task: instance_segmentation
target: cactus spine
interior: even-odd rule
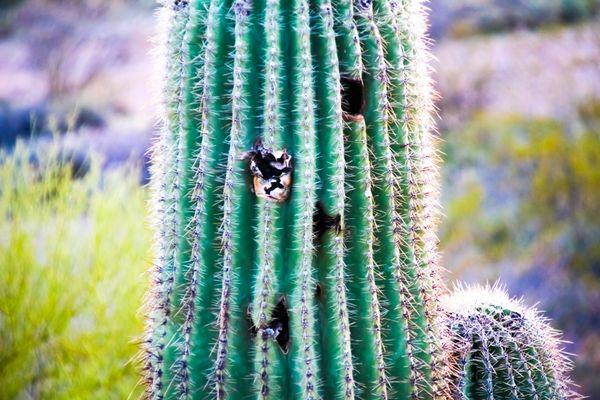
[[[148,300],[148,330],[145,340],[145,371],[148,399],[443,399],[451,397],[453,365],[447,349],[449,338],[438,298],[444,290],[439,278],[435,231],[437,218],[436,155],[431,134],[431,98],[423,7],[420,0],[165,0],[160,12],[164,28],[161,43],[164,77],[162,129],[153,151],[153,215],[156,228],[156,262],[152,271],[154,284]],[[494,388],[489,373],[481,383],[473,376],[468,384]],[[515,373],[503,372],[508,380],[518,386],[523,378]],[[486,372],[494,361],[491,353],[483,359]],[[544,357],[526,350],[522,357]]]
[[[447,313],[447,323],[453,333],[454,355],[457,359],[453,385],[454,390],[453,399],[580,399],[581,397],[572,391],[572,385],[567,376],[572,364],[559,349],[560,342],[558,333],[548,326],[546,322],[535,309],[526,308],[518,301],[510,299],[503,290],[497,287],[475,287],[470,289],[460,288],[445,302]]]

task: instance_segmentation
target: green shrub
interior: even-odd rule
[[[136,312],[143,297],[150,236],[145,224],[146,192],[135,182],[138,174],[129,167],[102,174],[97,160],[91,160],[89,171],[83,178],[75,179],[69,162],[61,162],[57,144],[40,151],[28,149],[21,142],[12,155],[0,153],[0,399],[124,399],[131,395],[135,398],[138,378],[132,358],[137,352],[136,340],[144,327]]]

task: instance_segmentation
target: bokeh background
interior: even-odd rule
[[[146,220],[147,151],[155,125],[156,98],[152,83],[152,37],[155,27],[152,0],[0,0],[0,399],[135,399],[140,391],[135,365],[136,341],[144,327],[138,311],[148,279],[144,273],[150,263],[150,234]],[[439,233],[449,281],[502,282],[513,295],[542,308],[564,334],[566,350],[576,353],[574,377],[582,393],[600,400],[600,193],[600,0],[431,0],[430,7],[439,114],[438,123],[444,157],[442,194],[445,216]]]

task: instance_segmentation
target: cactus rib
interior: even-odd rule
[[[345,197],[344,176],[345,165],[343,137],[343,123],[341,97],[341,84],[334,29],[333,11],[329,0],[315,1],[316,15],[314,28],[316,91],[318,142],[320,153],[329,155],[319,158],[320,163],[319,174],[321,186],[319,201],[324,213],[336,220],[338,225],[323,233],[317,249],[317,267],[323,291],[324,312],[322,326],[329,333],[323,336],[323,346],[327,347],[333,357],[321,360],[324,377],[324,394],[325,398],[354,399],[354,383],[347,295],[343,234]]]

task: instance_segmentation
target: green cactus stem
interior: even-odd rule
[[[431,129],[431,98],[423,7],[420,0],[266,0],[165,0],[159,15],[163,26],[160,50],[164,73],[162,128],[153,151],[153,217],[156,229],[156,261],[152,273],[154,284],[149,296],[145,365],[148,399],[428,399],[448,397],[444,335],[438,298],[444,289],[439,280],[435,232],[437,212],[436,158]]]
[[[475,287],[470,289],[460,288],[445,302],[447,313],[447,323],[452,333],[453,349],[456,365],[453,374],[453,398],[460,399],[582,399],[573,390],[573,385],[567,377],[572,364],[560,349],[560,339],[558,334],[535,309],[525,307],[520,301],[510,299],[502,289],[497,287]]]

